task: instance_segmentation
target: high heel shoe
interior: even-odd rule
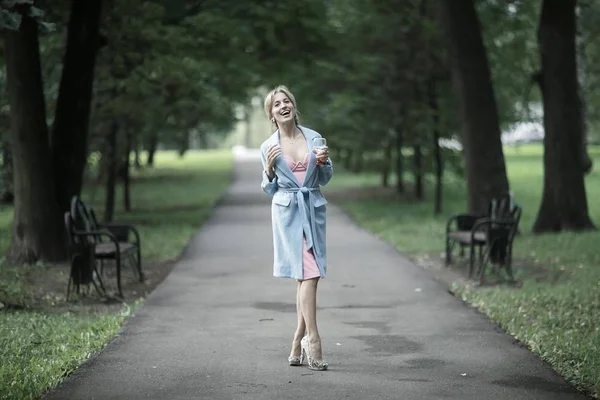
[[[301,341],[301,356],[305,356],[307,359],[308,368],[312,370],[320,371],[324,371],[328,369],[328,363],[322,360],[316,360],[314,359],[310,350],[310,344],[307,335]]]
[[[303,362],[303,356],[302,354],[299,356],[289,356],[288,358],[288,362],[290,366],[301,366]]]
[[[299,356],[295,356],[291,355],[288,357],[288,362],[290,366],[299,366],[303,364],[304,357],[302,351],[301,351]],[[294,347],[295,349],[295,345],[294,343]]]

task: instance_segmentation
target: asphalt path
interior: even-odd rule
[[[113,341],[99,354],[84,364],[56,390],[46,396],[46,400],[179,399],[224,400],[237,399],[440,399],[576,400],[585,398],[563,381],[552,369],[497,328],[483,316],[454,297],[440,284],[389,245],[357,226],[333,203],[328,204],[328,276],[319,283],[318,318],[325,359],[331,364],[327,372],[313,372],[304,367],[288,367],[287,359],[295,326],[295,281],[272,277],[272,249],[270,219],[270,198],[260,190],[260,163],[255,155],[236,155],[234,182],[212,216],[191,241],[174,270],[125,324]]]

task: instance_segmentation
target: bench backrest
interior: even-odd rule
[[[492,241],[496,237],[504,237],[511,242],[518,231],[518,227],[522,213],[522,209],[520,205],[514,201],[512,194],[508,194],[499,198],[492,199],[489,204],[487,217],[491,219],[492,223],[489,229],[488,235]],[[505,223],[503,224],[494,224],[495,221]],[[511,225],[506,225],[507,222]]]
[[[74,230],[86,232],[93,231],[98,229],[96,221],[90,217],[88,209],[84,203],[77,196],[73,196],[71,203],[71,209],[70,213],[73,226]],[[89,243],[94,243],[100,241],[100,237],[90,235],[87,239]]]
[[[499,198],[495,198],[490,201],[488,207],[487,217],[493,220],[516,220],[520,219],[521,211],[520,205],[515,202],[512,194],[508,194],[510,195],[503,196]]]
[[[512,217],[511,214],[513,210],[513,206],[514,204],[512,196],[507,195],[500,197],[491,199],[488,205],[488,217],[493,220],[500,219],[508,219]]]

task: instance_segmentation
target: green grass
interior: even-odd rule
[[[118,331],[122,322],[130,313],[129,307],[125,307],[122,312],[89,316],[32,312],[14,312],[0,315],[0,399],[36,399],[48,389],[57,386],[64,377],[73,372],[80,364],[102,348]]]
[[[188,151],[183,159],[179,158],[176,152],[158,152],[155,161],[157,168],[143,170],[133,175],[132,202],[132,212],[124,213],[122,205],[122,192],[118,191],[116,220],[131,222],[139,229],[142,242],[142,257],[147,260],[160,260],[169,259],[177,256],[191,236],[211,213],[213,205],[231,183],[232,155],[226,150],[214,151]],[[97,209],[103,209],[104,191],[96,187],[88,187],[82,197]],[[97,217],[102,218],[101,211]]]
[[[600,255],[598,248],[600,232],[533,235],[531,231],[541,200],[543,176],[542,149],[540,145],[528,145],[517,148],[506,148],[505,153],[510,184],[518,202],[524,207],[520,228],[523,234],[516,239],[514,250],[517,267],[516,275],[523,285],[518,289],[506,286],[478,287],[456,283],[453,291],[467,302],[474,305],[504,329],[549,363],[570,382],[578,388],[596,397],[600,395],[600,279]],[[394,245],[401,251],[415,258],[423,254],[440,256],[444,250],[445,225],[449,214],[464,212],[466,205],[466,187],[462,180],[450,177],[444,187],[444,204],[442,216],[433,216],[432,190],[427,190],[427,200],[421,203],[390,195],[346,200],[340,203],[360,224]],[[600,148],[592,148],[591,153],[595,163],[594,171],[585,178],[589,210],[592,220],[600,226],[600,202],[594,200],[600,197]],[[355,176],[345,172],[338,172],[327,191],[334,195],[336,191],[356,187],[374,191],[380,181],[376,175]]]
[[[89,302],[66,303],[65,294],[67,275],[56,266],[38,265],[19,267],[4,265],[0,267],[0,302],[24,305],[26,309],[11,311],[0,311],[0,399],[34,399],[58,384],[84,361],[104,347],[119,329],[122,323],[141,302],[135,300],[127,304],[105,307]],[[192,235],[210,214],[213,206],[231,182],[232,156],[226,151],[190,152],[181,160],[174,152],[159,152],[155,161],[155,168],[140,170],[134,174],[132,185],[132,212],[126,214],[121,207],[121,194],[118,202],[116,220],[131,222],[139,228],[143,246],[144,265],[174,258],[179,254]],[[10,242],[12,210],[7,208],[0,212],[0,250],[4,250]],[[83,199],[91,203],[102,218],[104,191],[99,186],[91,185],[84,189]]]

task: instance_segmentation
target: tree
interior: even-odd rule
[[[53,162],[53,170],[59,208],[63,212],[69,209],[72,196],[80,194],[83,182],[83,177],[87,156],[87,148],[88,130],[97,51],[101,44],[99,31],[103,0],[88,0],[84,2],[76,0],[72,0],[72,4],[68,26],[66,49],[64,57],[59,92],[51,135],[51,146]]]
[[[52,261],[57,261],[65,258],[66,253],[63,223],[57,204],[53,173],[48,140],[38,37],[38,22],[29,14],[31,10],[25,9],[19,27],[5,32],[5,53],[7,72],[8,95],[11,112],[10,140],[13,158],[15,206],[13,224],[13,240],[7,255],[9,260],[16,263],[31,262],[41,259]]]
[[[544,102],[544,185],[542,201],[533,229],[535,233],[569,230],[576,231],[595,228],[589,216],[584,180],[583,155],[581,149],[583,130],[581,114],[581,103],[579,95],[575,38],[576,34],[576,0],[544,0],[539,25],[538,36],[541,65],[540,84]]]
[[[579,40],[577,44],[578,62],[578,73],[581,84],[582,99],[584,100],[582,111],[587,122],[587,133],[584,129],[586,139],[597,143],[600,138],[599,134],[600,118],[600,75],[600,46],[598,46],[598,41],[600,37],[600,2],[593,0],[580,0],[578,3],[578,20]]]
[[[0,204],[12,204],[14,199],[13,180],[13,171],[12,152],[10,146],[10,139],[9,135],[10,127],[10,113],[6,93],[6,89],[5,85],[2,85],[2,90],[0,94],[0,128],[3,134],[0,136],[1,144],[0,143],[1,148],[2,160],[0,174]],[[0,69],[1,77],[1,81],[6,83],[5,68]],[[3,58],[1,63],[5,65]]]
[[[70,31],[58,103],[57,121],[51,147],[46,120],[46,105],[40,52],[39,31],[49,31],[54,29],[54,25],[43,21],[44,12],[33,6],[33,0],[1,1],[2,15],[2,28],[8,30],[5,39],[8,91],[11,125],[10,149],[13,157],[13,171],[15,203],[13,226],[13,242],[7,254],[8,258],[14,263],[33,262],[38,260],[57,261],[66,258],[65,234],[62,213],[68,209],[71,194],[79,194],[85,158],[85,151],[79,152],[81,139],[85,143],[88,115],[85,111],[86,98],[76,91],[86,87],[91,92],[93,69],[91,75],[86,64],[87,43],[86,28],[97,29],[90,20],[78,20],[82,13],[77,1],[73,1],[74,11],[71,16]],[[63,188],[73,182],[72,175],[78,183],[79,189],[65,194]],[[62,4],[52,10],[61,13],[66,7]],[[80,168],[74,167],[73,158],[80,159]],[[73,68],[80,60],[84,60],[79,69]],[[54,99],[51,89],[48,98]],[[99,9],[92,7],[92,13]],[[52,81],[48,87],[54,86]]]
[[[508,194],[509,188],[502,146],[498,115],[486,52],[482,39],[480,25],[473,0],[438,0],[441,23],[444,30],[449,53],[453,83],[459,102],[468,193],[468,212],[484,213],[492,198]]]
[[[593,113],[590,113],[590,100],[592,99],[588,76],[594,74],[589,74],[590,69],[588,65],[589,60],[588,55],[588,45],[596,39],[594,36],[598,34],[597,22],[600,15],[599,8],[597,2],[589,1],[579,1],[577,6],[576,13],[578,31],[576,35],[576,49],[578,69],[578,78],[579,82],[578,91],[581,103],[582,135],[583,168],[586,175],[593,170],[593,162],[588,151],[588,143],[590,139],[590,129]],[[589,27],[587,22],[592,22]]]

